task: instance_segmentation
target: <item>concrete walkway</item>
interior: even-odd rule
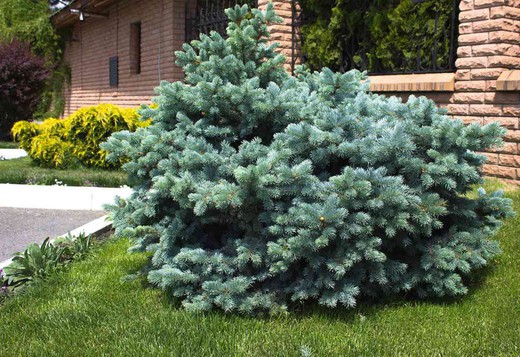
[[[103,210],[103,205],[113,203],[116,195],[127,199],[133,190],[128,187],[116,188],[82,187],[60,186],[24,185],[8,184],[0,184],[0,207],[17,208],[45,209],[60,210]]]
[[[103,209],[103,205],[113,203],[116,195],[126,199],[133,191],[127,187],[117,188],[50,186],[0,184],[0,269],[10,264],[10,259],[15,252],[24,250],[31,243],[41,244],[46,237],[54,238],[71,232],[73,236],[81,233],[90,234],[108,229],[111,223],[107,221],[106,213]]]
[[[20,149],[0,149],[0,160],[7,160],[19,158],[27,156],[27,154],[24,150]]]
[[[41,243],[45,238],[49,237],[53,238],[57,236],[64,235],[78,227],[92,221],[105,215],[105,211],[74,211],[10,208],[0,208],[0,262],[12,257],[14,253],[24,250],[29,244],[37,242]]]

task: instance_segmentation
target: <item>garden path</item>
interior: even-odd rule
[[[94,223],[92,227],[81,231],[91,233],[107,226],[103,217],[106,213],[103,209],[103,205],[113,203],[116,195],[126,199],[132,191],[129,187],[116,188],[49,186],[0,184],[0,267],[7,265],[8,261],[1,262],[11,257],[15,252],[24,250],[29,243],[42,243],[45,238],[59,236],[89,222]],[[90,222],[97,218],[96,222]]]
[[[37,242],[40,243],[47,237],[55,237],[63,234],[104,215],[105,211],[83,211],[61,210],[26,209],[24,208],[0,208],[0,262],[9,258],[17,251],[22,251],[31,243]]]

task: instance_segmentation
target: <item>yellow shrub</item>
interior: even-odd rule
[[[31,150],[28,153],[30,157],[42,166],[54,168],[63,168],[72,167],[77,165],[76,159],[73,154],[73,144],[64,141],[58,137],[51,135],[48,133],[42,133],[32,140]]]
[[[40,134],[39,125],[35,123],[26,121],[17,121],[11,129],[11,133],[15,141],[19,143],[20,147],[26,151],[30,151],[31,143],[34,137]]]
[[[44,121],[44,122],[40,124],[40,132],[45,132],[49,134],[50,135],[58,136],[59,137],[63,137],[67,129],[67,120],[65,119],[59,119],[49,118]]]
[[[26,150],[32,158],[43,166],[58,167],[65,167],[75,164],[80,164],[90,167],[110,168],[119,166],[123,163],[106,163],[106,153],[99,146],[102,142],[106,141],[112,133],[123,130],[135,131],[140,127],[144,127],[150,124],[150,120],[141,122],[139,115],[135,109],[118,107],[110,104],[101,104],[99,105],[80,109],[66,119],[49,119],[34,127],[30,127],[25,124],[20,124],[18,129],[13,128],[13,135],[20,144],[26,146]],[[65,156],[71,156],[70,160]]]

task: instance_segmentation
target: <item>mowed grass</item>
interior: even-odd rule
[[[105,243],[95,255],[72,265],[71,269],[52,278],[47,284],[31,289],[0,307],[0,356],[291,356],[311,355],[318,356],[520,356],[520,217],[507,220],[498,237],[504,252],[480,278],[474,281],[469,296],[451,301],[417,301],[397,300],[363,305],[351,310],[340,308],[332,310],[309,306],[302,312],[292,312],[286,316],[257,318],[233,316],[221,313],[191,314],[179,308],[165,297],[161,291],[147,287],[142,281],[122,282],[121,277],[139,270],[149,259],[145,254],[128,255],[125,250],[130,246],[127,240],[113,240]],[[515,200],[515,210],[520,213],[520,190],[506,193]]]
[[[23,184],[54,185],[58,181],[65,185],[74,186],[118,187],[126,184],[126,174],[119,170],[105,170],[88,168],[66,169],[67,170],[44,168],[38,166],[28,157],[11,160],[0,160],[0,183]]]
[[[16,142],[4,141],[0,141],[0,149],[18,149],[19,147],[19,146]]]

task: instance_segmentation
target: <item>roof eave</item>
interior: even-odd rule
[[[117,0],[91,0],[86,2],[82,1],[72,0],[68,5],[51,15],[50,18],[52,24],[56,29],[60,29],[72,26],[75,24],[80,22],[79,18],[77,14],[71,13],[70,9],[75,9],[82,10],[86,12],[99,13],[107,8],[111,5],[117,2]]]

